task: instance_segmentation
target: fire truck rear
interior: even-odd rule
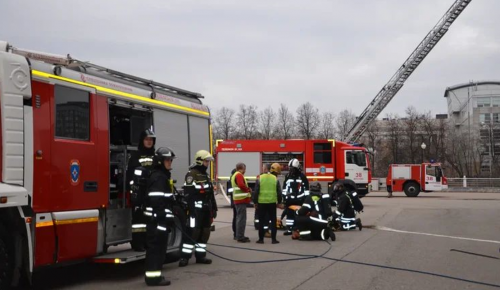
[[[68,264],[83,261],[120,264],[144,258],[144,253],[131,251],[127,244],[131,239],[131,210],[127,195],[125,174],[129,153],[137,148],[140,133],[147,128],[153,128],[157,135],[157,146],[170,146],[177,154],[173,179],[182,180],[196,150],[211,148],[209,109],[203,105],[199,94],[105,68],[97,65],[67,57],[18,49],[0,41],[0,233],[0,288],[5,289],[25,278],[29,281],[33,272],[47,266]],[[169,236],[169,260],[178,258],[182,234],[177,228]],[[177,219],[178,226],[182,226],[181,220]]]
[[[404,191],[408,197],[417,197],[421,191],[427,192],[438,191],[448,188],[447,180],[443,173],[443,171],[440,163],[423,163],[421,164],[391,164],[389,167],[389,172],[386,179],[387,189],[388,192],[400,192]]]
[[[330,188],[335,181],[342,179],[350,179],[356,183],[358,192],[362,195],[368,194],[371,177],[370,166],[366,148],[355,146],[340,141],[326,140],[216,140],[216,181],[223,187],[236,163],[243,162],[247,165],[245,176],[252,187],[256,178],[261,172],[263,164],[279,163],[282,167],[283,176],[289,171],[288,162],[294,157],[302,163],[302,169],[309,181],[319,181]]]

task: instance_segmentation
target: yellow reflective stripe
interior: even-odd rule
[[[37,227],[42,227],[53,226],[54,225],[53,221],[48,221],[44,222],[40,222],[36,223],[36,227],[39,228]]]
[[[70,219],[68,220],[56,220],[55,223],[57,225],[73,224],[80,223],[96,222],[98,221],[98,217],[92,217],[90,218]]]
[[[37,76],[46,78],[51,79],[56,79],[76,84],[88,87],[94,88],[99,91],[121,96],[154,104],[164,106],[194,113],[202,115],[209,116],[209,113],[204,111],[199,110],[182,106],[144,97],[129,93],[122,92],[104,87],[82,82],[67,78],[58,76],[51,74],[35,70],[32,70],[32,74]]]

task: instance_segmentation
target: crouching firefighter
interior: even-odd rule
[[[298,231],[294,232],[293,238],[298,238],[301,240],[326,240],[329,238],[333,241],[335,241],[335,235],[332,229],[330,222],[332,219],[331,200],[330,195],[321,193],[321,185],[317,182],[313,182],[310,186],[310,195],[306,197],[305,201],[297,212],[296,223]]]
[[[207,243],[209,239],[213,220],[217,215],[217,205],[215,200],[214,189],[213,185],[207,173],[210,162],[214,160],[211,154],[205,150],[200,150],[195,155],[195,162],[191,167],[185,177],[184,192],[188,207],[187,235],[183,239],[183,243],[181,255],[181,260],[178,262],[180,267],[188,266],[188,262],[194,250],[197,264],[211,264],[212,260],[206,258]]]
[[[299,206],[303,204],[305,197],[309,195],[309,183],[305,175],[301,172],[300,167],[300,162],[295,158],[290,160],[288,164],[289,168],[289,173],[285,177],[282,194],[285,201],[285,209],[282,215],[282,220],[286,213],[286,230],[283,235],[292,235],[292,230],[296,229],[295,224],[295,210],[290,210],[289,207],[295,205]]]
[[[138,150],[132,153],[127,166],[127,177],[130,187],[130,199],[132,206],[132,237],[131,246],[136,251],[145,251],[146,237],[146,225],[148,221],[143,212],[144,202],[147,191],[146,183],[153,165],[153,159],[155,155],[155,144],[156,136],[152,130],[147,129],[141,133],[138,145]]]
[[[356,226],[360,230],[362,230],[362,224],[360,219],[356,217],[357,213],[362,211],[364,207],[356,192],[352,186],[347,186],[343,182],[339,182],[334,185],[334,193],[337,197],[337,199],[334,203],[337,207],[334,216],[336,222],[335,229],[345,230],[349,230],[356,229]]]
[[[150,218],[147,224],[147,245],[145,265],[145,281],[148,286],[163,286],[170,285],[170,281],[165,279],[161,274],[161,270],[164,263],[167,249],[168,234],[175,225],[172,211],[175,200],[173,192],[173,184],[171,177],[172,162],[175,157],[174,153],[171,149],[164,147],[160,147],[156,152],[154,159],[154,167],[147,182],[148,188],[148,192],[145,204],[145,209],[144,214]]]

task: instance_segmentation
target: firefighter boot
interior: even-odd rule
[[[362,225],[361,221],[358,217],[356,220],[356,225],[359,229],[361,231],[363,226]]]
[[[188,265],[189,261],[188,259],[182,258],[179,260],[179,267],[184,267]]]
[[[212,260],[205,257],[201,257],[203,258],[197,258],[196,261],[197,264],[211,264],[212,262]]]
[[[166,278],[162,276],[157,279],[153,280],[149,279],[146,279],[146,282],[147,286],[167,286],[171,284],[171,281],[166,279],[164,279]]]

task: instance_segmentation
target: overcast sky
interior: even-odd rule
[[[204,102],[214,109],[224,106],[236,108],[241,104],[253,104],[261,108],[271,106],[276,109],[280,103],[286,103],[292,110],[308,100],[321,110],[338,112],[346,107],[358,115],[363,110],[455,0],[353,0],[349,1],[235,0],[130,1],[126,0],[42,1],[0,0],[0,38],[17,47],[61,54],[69,53],[74,57],[125,72],[201,93],[206,97]],[[411,104],[421,111],[446,114],[447,106],[443,95],[446,87],[472,80],[500,80],[500,0],[474,0],[455,22],[449,31],[408,80],[379,118],[389,113],[404,114],[404,109]]]

